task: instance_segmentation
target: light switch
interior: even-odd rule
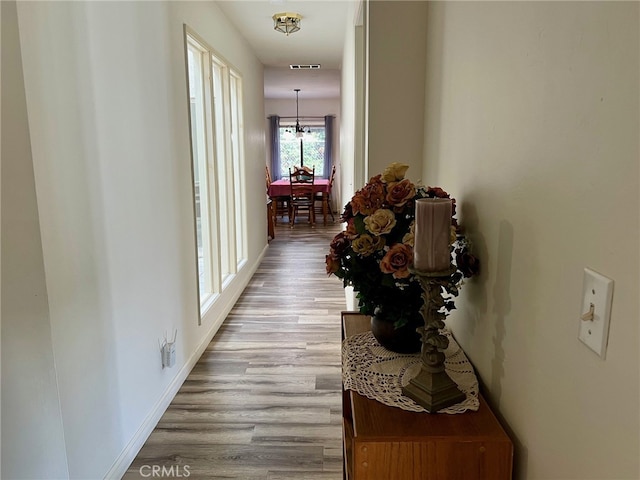
[[[586,345],[602,358],[604,359],[606,351],[608,338],[613,289],[613,280],[610,279],[588,268],[584,268],[583,295],[579,317],[580,326],[578,338]]]

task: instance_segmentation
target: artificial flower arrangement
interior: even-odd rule
[[[371,178],[365,186],[354,194],[351,200],[345,207],[341,220],[347,224],[345,230],[336,235],[330,244],[330,251],[326,258],[326,272],[342,279],[345,287],[352,286],[357,293],[360,312],[393,323],[396,329],[407,325],[412,328],[424,325],[420,312],[423,302],[421,285],[417,277],[410,270],[413,260],[415,207],[415,200],[422,198],[452,198],[441,188],[416,185],[404,177],[409,165],[394,162],[388,166],[382,174]],[[443,305],[443,317],[455,308],[453,298],[457,296],[462,280],[479,273],[479,261],[470,251],[469,244],[455,218],[455,199],[452,199],[451,260],[455,268],[449,276],[438,280],[445,293]]]

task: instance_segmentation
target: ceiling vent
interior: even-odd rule
[[[320,69],[322,65],[318,64],[290,64],[290,69],[294,70],[296,69],[307,70]]]

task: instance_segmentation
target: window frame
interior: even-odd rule
[[[291,120],[282,121],[281,119],[278,129],[279,141],[279,172],[277,172],[277,178],[288,178],[288,171],[283,171],[283,166],[282,147],[286,139],[283,139],[283,131],[288,130],[295,130],[295,121]],[[319,129],[323,130],[323,135],[324,139],[323,144],[323,148],[326,148],[326,125],[324,121],[317,121],[315,122],[308,122],[308,127],[312,130]],[[302,149],[304,150],[305,141],[304,138],[293,138],[289,141],[298,143],[302,142]],[[330,172],[324,171],[319,174],[316,167],[316,176],[322,178],[328,178]],[[300,166],[300,153],[298,153],[296,166]],[[321,162],[324,170],[324,157]],[[304,164],[308,166],[310,165],[305,162]]]
[[[243,107],[241,74],[189,27],[184,24],[184,46],[187,81],[188,119],[189,129],[196,259],[197,295],[199,307],[198,325],[202,325],[202,318],[246,263],[247,249],[244,191],[244,134],[242,122]],[[191,57],[196,49],[200,59],[200,73],[203,92],[199,92],[204,111],[194,116],[192,97],[192,72]],[[200,249],[204,259],[200,261]]]

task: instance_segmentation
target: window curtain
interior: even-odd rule
[[[272,178],[274,181],[281,178],[280,165],[280,152],[279,137],[280,117],[276,115],[268,116],[269,122],[270,150],[271,155],[270,162],[270,169]]]
[[[328,115],[324,117],[325,123],[325,140],[324,163],[324,171],[326,178],[329,178],[331,173],[332,158],[333,146],[333,142],[334,120],[333,116]]]

